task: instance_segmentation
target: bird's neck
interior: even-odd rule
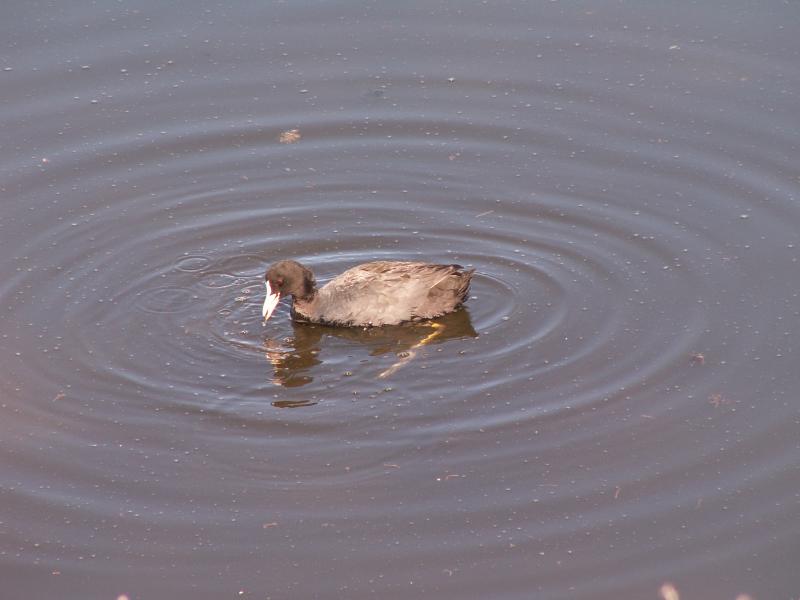
[[[293,296],[292,309],[293,316],[303,319],[313,320],[317,304],[318,304],[319,296],[317,289],[315,288],[308,294],[302,297]]]

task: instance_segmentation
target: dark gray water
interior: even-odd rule
[[[683,600],[794,600],[800,596],[800,368],[800,169],[800,5],[794,2],[411,2],[100,2],[18,2],[4,9],[0,32],[0,596],[5,599],[435,598],[584,599],[658,598],[661,585],[672,584]],[[292,325],[284,303],[265,327],[260,321],[264,268],[284,256],[303,260],[324,280],[362,261],[395,258],[458,263],[478,269],[467,308],[448,317],[436,337],[426,325],[366,331]]]

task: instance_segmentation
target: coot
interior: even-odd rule
[[[269,318],[282,297],[292,296],[292,316],[295,320],[339,326],[374,326],[398,324],[406,321],[430,319],[453,311],[465,301],[474,269],[467,270],[459,265],[443,265],[418,262],[384,261],[369,262],[349,269],[318,289],[313,274],[310,269],[293,260],[283,260],[272,265],[265,274],[267,295],[262,310],[265,321]]]

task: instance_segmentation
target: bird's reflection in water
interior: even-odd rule
[[[435,320],[391,326],[369,328],[347,327],[332,327],[314,324],[292,322],[293,336],[279,340],[271,338],[264,339],[265,356],[274,369],[272,383],[286,387],[298,387],[310,383],[313,379],[311,372],[315,366],[323,363],[319,357],[324,338],[328,336],[342,339],[368,347],[370,356],[378,356],[393,352],[398,360],[379,374],[379,378],[388,377],[413,360],[420,347],[439,344],[451,340],[477,337],[467,309],[462,308]],[[301,401],[300,406],[309,404]],[[293,401],[291,407],[299,404]]]

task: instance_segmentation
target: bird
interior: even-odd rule
[[[454,311],[465,302],[475,269],[464,269],[461,265],[402,261],[378,261],[361,264],[347,270],[318,289],[313,272],[309,268],[294,260],[282,260],[270,266],[265,274],[266,297],[262,310],[264,322],[268,320],[282,298],[288,296],[292,299],[291,317],[296,321],[346,327],[373,327],[432,319]]]

